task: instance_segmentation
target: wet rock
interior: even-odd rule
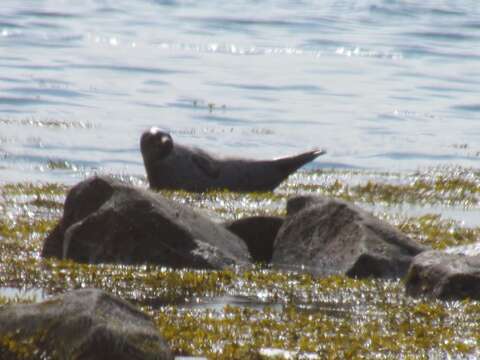
[[[96,289],[83,289],[73,291],[37,304],[23,304],[7,305],[0,308],[0,333],[4,339],[9,338],[11,347],[0,346],[0,357],[4,359],[25,358],[85,359],[95,360],[106,359],[136,359],[169,360],[174,358],[165,340],[160,336],[154,323],[149,317],[127,302],[117,297]]]
[[[284,219],[282,217],[270,216],[255,216],[239,219],[241,220],[232,221],[225,224],[226,228],[244,240],[247,245],[253,260],[257,262],[268,263],[271,261],[273,250],[273,244],[279,229],[283,223]]]
[[[439,251],[429,251],[418,255],[414,258],[406,278],[406,291],[409,296],[419,296],[424,295],[445,300],[459,300],[468,298],[478,300],[480,300],[480,256],[468,256],[456,254],[450,254]]]
[[[89,215],[95,212],[112,196],[115,186],[121,184],[116,182],[112,179],[108,179],[100,177],[93,177],[85,181],[80,182],[69,191],[65,201],[63,217],[59,223],[49,235],[44,242],[42,252],[42,256],[47,257],[55,257],[62,258],[63,250],[63,239],[65,231],[73,224],[85,218]]]
[[[150,263],[179,268],[188,267],[192,268],[219,269],[231,265],[250,263],[250,256],[245,242],[227,230],[222,225],[216,224],[187,206],[173,202],[156,193],[130,187],[110,178],[104,177],[93,177],[82,182],[72,188],[66,198],[64,215],[57,226],[45,240],[41,256],[63,258],[88,263],[120,263],[127,264]]]
[[[426,249],[419,245],[395,228],[354,205],[344,201],[324,197],[302,196],[289,199],[287,206],[287,217],[278,232],[274,245],[272,263],[279,268],[308,271],[316,275],[324,276],[332,274],[345,274],[352,277],[366,277],[395,278],[403,276],[409,267],[412,257]]]

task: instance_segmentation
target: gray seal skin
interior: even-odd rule
[[[154,127],[141,135],[140,145],[149,183],[152,189],[159,189],[184,190],[192,192],[201,192],[218,189],[224,189],[237,192],[248,192],[271,191],[292,173],[305,164],[326,152],[318,149],[292,156],[271,160],[257,160],[234,158],[217,158],[200,149],[174,144],[172,137],[167,133]]]

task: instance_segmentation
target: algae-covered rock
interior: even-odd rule
[[[408,295],[415,296],[425,295],[431,297],[447,300],[459,300],[467,298],[478,300],[480,299],[480,256],[468,256],[457,254],[449,254],[439,251],[429,251],[418,255],[414,258],[406,278],[406,291]]]
[[[127,302],[100,290],[92,289],[82,289],[73,291],[37,304],[17,304],[0,307],[0,358],[5,359],[21,358],[26,359],[46,358],[61,359],[87,359],[91,360],[110,359],[136,359],[169,360],[174,358],[167,344],[159,334],[154,322],[146,315]]]
[[[283,223],[284,218],[276,216],[252,216],[229,222],[225,224],[226,228],[244,240],[247,245],[253,260],[257,262],[268,263],[271,261],[273,250],[273,244],[279,229]]]
[[[353,277],[366,277],[395,278],[403,276],[406,272],[413,256],[426,249],[395,228],[354,205],[344,201],[324,197],[302,196],[289,199],[287,206],[287,217],[278,232],[274,245],[272,263],[279,268],[294,269],[303,269],[316,275],[343,274]]]
[[[121,263],[125,264],[152,263],[177,268],[181,267],[219,269],[225,266],[250,263],[250,256],[245,242],[220,225],[216,224],[187,206],[171,201],[156,193],[130,187],[110,178],[102,177],[93,177],[82,182],[72,188],[66,198],[64,215],[57,226],[45,240],[41,256],[64,258],[87,263]]]

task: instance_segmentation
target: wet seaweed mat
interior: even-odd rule
[[[93,287],[103,289],[132,302],[154,317],[159,329],[177,355],[191,355],[230,359],[255,359],[278,355],[294,358],[443,358],[448,354],[456,358],[480,356],[480,303],[475,301],[449,302],[406,297],[402,281],[360,280],[339,276],[319,278],[297,272],[280,272],[258,265],[248,269],[232,269],[220,271],[175,270],[148,265],[131,266],[117,265],[89,265],[51,259],[41,259],[39,255],[43,239],[61,215],[66,187],[60,184],[22,184],[2,185],[0,201],[0,285],[5,289],[34,289],[23,294],[1,291],[0,303],[29,302],[71,289]],[[412,174],[391,174],[339,171],[301,173],[293,177],[276,193],[235,194],[224,192],[193,194],[182,192],[163,192],[169,197],[202,209],[223,220],[258,214],[284,215],[286,198],[294,194],[312,192],[348,198],[361,206],[383,202],[379,215],[421,243],[440,249],[477,242],[480,237],[480,227],[467,227],[463,223],[440,216],[444,205],[466,212],[477,211],[480,175],[468,169]],[[35,350],[30,344],[20,344],[7,337],[1,337],[0,345],[22,358],[29,358]],[[399,213],[391,209],[399,203],[409,202],[419,206],[441,204],[440,208],[428,207],[434,212],[419,216],[407,212]]]

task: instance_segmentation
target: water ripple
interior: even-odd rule
[[[39,88],[25,87],[16,87],[14,88],[8,88],[4,90],[5,92],[12,93],[40,96],[45,95],[45,96],[64,97],[70,98],[81,97],[85,97],[89,95],[77,91],[65,89]]]
[[[76,107],[84,107],[86,106],[81,104],[70,102],[56,101],[43,99],[38,97],[33,98],[29,97],[6,97],[0,96],[0,104],[6,105],[19,106],[25,106],[48,105],[60,105]]]
[[[298,21],[279,19],[262,18],[232,17],[181,17],[181,21],[194,22],[198,22],[209,29],[214,29],[244,31],[249,31],[249,28],[254,27],[262,26],[278,28],[285,28],[290,30],[298,28],[305,28],[310,30],[317,27],[322,26],[322,23],[318,21],[310,21],[303,19],[302,21],[296,20]]]
[[[38,18],[42,18],[63,19],[67,19],[78,18],[82,15],[63,12],[48,11],[26,10],[19,10],[16,15],[22,17],[24,16]]]
[[[456,105],[452,107],[454,109],[467,111],[472,112],[480,112],[480,103],[478,104],[470,104],[460,105]]]
[[[151,67],[134,66],[124,65],[116,65],[94,64],[71,64],[67,67],[74,69],[101,70],[105,70],[117,72],[132,73],[160,74],[166,74],[189,73],[186,71],[176,70],[170,69]]]
[[[214,115],[208,114],[210,115],[194,115],[193,118],[196,119],[205,121],[210,123],[211,122],[227,125],[238,125],[249,124],[252,122],[241,118],[237,118],[226,116]]]
[[[321,87],[313,85],[302,84],[294,85],[278,85],[278,86],[263,84],[240,84],[226,83],[210,82],[211,85],[234,88],[237,89],[259,91],[299,91],[309,93],[313,93],[322,92],[323,90]]]
[[[474,156],[464,156],[456,154],[436,154],[413,152],[387,152],[384,153],[367,156],[373,158],[377,157],[381,157],[388,158],[396,160],[421,159],[436,160],[457,160],[461,159],[478,161],[480,164],[480,157]]]
[[[449,32],[434,32],[424,31],[422,32],[406,32],[400,35],[410,38],[410,37],[419,38],[431,39],[438,40],[443,40],[448,42],[455,41],[467,41],[478,40],[480,37],[469,34]]]

